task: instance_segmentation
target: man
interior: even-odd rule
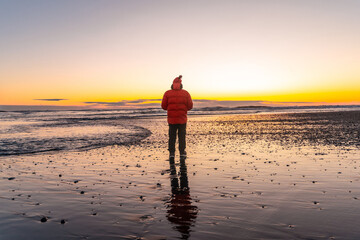
[[[161,106],[165,110],[167,110],[167,118],[169,126],[169,140],[168,147],[170,158],[174,158],[175,152],[176,134],[178,134],[179,145],[180,157],[185,159],[186,155],[185,147],[186,149],[186,138],[185,140],[186,133],[187,111],[192,109],[193,103],[190,95],[187,91],[182,89],[182,75],[180,75],[174,79],[170,90],[166,91],[163,97]]]

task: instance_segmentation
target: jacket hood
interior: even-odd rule
[[[177,77],[173,80],[172,89],[177,90],[181,89],[181,87],[182,81],[180,77]]]

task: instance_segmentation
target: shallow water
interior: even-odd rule
[[[358,113],[334,114],[222,116],[206,117],[190,117],[188,125],[187,146],[188,157],[185,162],[180,162],[177,155],[174,164],[167,160],[167,130],[166,119],[160,118],[151,120],[147,119],[121,120],[120,126],[126,125],[141,126],[151,131],[152,135],[132,145],[110,146],[78,152],[68,151],[0,157],[0,239],[41,239],[92,239],[288,239],[357,239],[360,234],[360,230],[356,228],[360,211],[360,187],[358,135],[356,129]]]
[[[15,112],[11,113],[3,113],[1,120],[0,131],[0,155],[17,155],[42,152],[63,150],[67,151],[76,150],[84,150],[120,144],[127,144],[135,142],[145,138],[151,134],[148,130],[139,126],[133,126],[130,121],[126,121],[125,116],[121,112],[115,117],[109,117],[109,113],[102,115],[96,111],[91,113],[85,112],[62,112],[33,112],[19,113]]]

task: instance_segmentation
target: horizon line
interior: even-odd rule
[[[127,100],[113,102],[82,102],[86,104],[76,105],[43,105],[39,104],[35,105],[19,104],[8,104],[0,105],[0,111],[19,111],[52,110],[115,110],[138,109],[162,109],[159,103],[160,99],[140,99],[131,101]],[[223,109],[246,108],[276,108],[313,107],[355,107],[360,106],[360,102],[339,102],[335,103],[323,102],[302,102],[258,101],[247,101],[225,100],[194,99],[193,99],[194,103],[194,110],[207,108],[209,109],[214,108]]]

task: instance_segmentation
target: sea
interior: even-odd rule
[[[70,151],[74,150],[78,151],[114,145],[133,144],[149,136],[152,133],[147,129],[134,124],[134,119],[145,118],[149,119],[162,117],[166,117],[166,112],[159,108],[148,108],[146,109],[101,109],[79,110],[40,110],[18,111],[0,111],[0,156],[30,154],[53,151]],[[360,110],[360,105],[339,105],[335,106],[318,106],[274,107],[253,106],[229,108],[223,107],[214,107],[198,108],[188,112],[188,116],[198,115],[252,114],[291,113],[350,111]]]

